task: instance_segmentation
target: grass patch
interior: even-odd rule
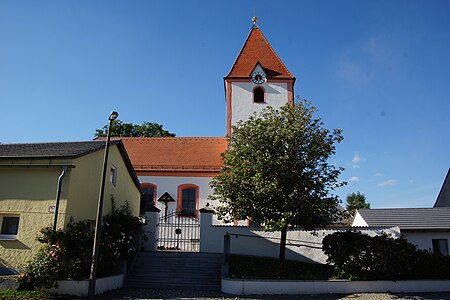
[[[25,300],[29,299],[34,300],[67,300],[80,299],[79,297],[64,295],[59,295],[51,294],[41,290],[28,291],[24,290],[0,290],[0,300]]]
[[[42,291],[27,291],[7,290],[0,290],[0,299],[5,300],[17,300],[28,299],[43,300],[52,299],[50,295]]]
[[[334,267],[324,264],[308,263],[286,260],[283,269],[281,269],[278,259],[263,257],[232,255],[231,254],[229,268],[230,272],[229,273],[231,278],[246,279],[275,279],[298,280],[326,280],[334,277]]]

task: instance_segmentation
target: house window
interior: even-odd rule
[[[263,88],[261,87],[255,87],[253,91],[253,102],[256,103],[265,103],[265,92]]]
[[[180,214],[184,216],[197,216],[198,212],[198,204],[199,190],[198,186],[194,185],[180,185],[178,188],[178,192],[177,209]]]
[[[1,223],[0,239],[15,239],[17,235],[19,222],[19,217],[17,216],[7,216],[3,215],[2,217],[0,214],[0,225]]]
[[[142,192],[140,208],[141,212],[145,212],[146,211],[155,205],[156,193],[156,185],[148,183],[141,184]]]
[[[449,239],[432,239],[433,252],[436,253],[440,253],[443,255],[447,256],[449,255],[448,240]]]
[[[111,165],[110,174],[110,182],[115,186],[116,186],[117,174],[117,168],[113,165]]]

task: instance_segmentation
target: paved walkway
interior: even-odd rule
[[[174,290],[156,289],[149,290],[145,289],[130,289],[125,288],[101,295],[95,299],[128,300],[164,299],[191,300],[189,299],[204,300],[226,300],[247,299],[251,300],[274,299],[283,299],[288,300],[292,299],[305,300],[313,300],[323,299],[327,300],[344,299],[356,299],[360,300],[365,299],[376,300],[399,299],[417,300],[434,299],[450,300],[450,293],[435,293],[413,294],[398,294],[376,293],[355,294],[347,295],[326,294],[324,295],[300,295],[296,296],[282,295],[278,296],[270,295],[236,296],[219,292],[201,291]]]
[[[393,299],[422,300],[450,300],[450,293],[427,293],[405,294],[370,293],[343,295],[332,294],[314,295],[299,295],[295,296],[285,295],[264,295],[238,296],[227,294],[221,292],[207,291],[174,290],[164,289],[141,289],[123,288],[118,290],[103,294],[95,298],[98,300],[136,300],[159,299],[194,300],[235,300],[239,299],[258,300],[267,300],[271,299],[278,300],[317,300],[321,299],[328,300],[346,299],[350,300],[362,300],[366,299],[371,300],[389,300]],[[79,299],[76,297],[70,297],[58,296],[54,299]],[[5,279],[11,278],[0,276],[0,283]]]

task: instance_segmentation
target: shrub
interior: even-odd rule
[[[112,212],[103,218],[102,240],[103,244],[107,246],[115,256],[118,256],[125,259],[134,254],[137,250],[135,246],[143,230],[143,225],[141,221],[138,217],[132,216],[128,203],[126,203],[121,208],[117,209],[113,200],[112,202]]]
[[[30,290],[34,289],[36,287],[42,287],[46,288],[57,287],[57,284],[54,279],[61,277],[61,273],[64,272],[64,268],[61,268],[61,262],[64,261],[62,248],[58,245],[54,244],[52,245],[45,245],[28,264],[18,278],[19,285],[21,289]]]
[[[53,232],[51,227],[42,228],[37,240],[44,244],[35,256],[27,264],[18,278],[19,289],[31,290],[37,288],[46,288],[57,287],[57,280],[72,279],[78,280],[89,277],[90,272],[94,235],[90,228],[90,222],[86,220],[67,225],[65,229]],[[142,233],[143,225],[137,217],[132,216],[128,203],[117,209],[112,198],[112,213],[103,217],[103,225],[98,262],[97,274],[99,277],[112,275],[118,273],[121,259],[129,259],[137,250],[135,246]]]
[[[128,260],[135,255],[138,249],[137,245],[138,245],[142,235],[143,229],[143,225],[141,221],[138,217],[132,215],[127,201],[122,207],[117,208],[112,197],[112,212],[103,218],[103,225],[100,249],[98,272],[98,276],[106,276],[119,272],[120,260]]]
[[[450,256],[445,256],[439,253],[431,253],[427,251],[422,250],[418,250],[415,257],[415,262],[411,274],[412,279],[426,278],[431,279],[450,279]]]
[[[405,279],[425,279],[450,278],[450,258],[437,254],[433,254],[426,251],[416,250],[415,246],[409,243],[403,238],[394,239],[386,235],[372,237],[358,232],[346,231],[348,232],[337,232],[324,237],[322,249],[328,257],[328,262],[334,265],[337,277],[361,280],[369,280],[388,279],[392,280]]]
[[[90,228],[90,221],[85,220],[74,223],[69,223],[64,230],[60,229],[53,233],[52,228],[48,227],[41,229],[41,235],[37,238],[39,242],[43,243],[44,245],[49,245],[56,243],[61,246],[65,253],[63,264],[61,267],[65,270],[61,274],[61,278],[69,278],[77,280],[86,278],[89,274],[91,263],[94,235]]]

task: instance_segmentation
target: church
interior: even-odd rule
[[[222,163],[220,154],[227,149],[227,142],[226,137],[194,137],[130,138],[125,137],[121,139],[128,153],[143,190],[143,195],[141,203],[141,213],[156,208],[166,213],[175,211],[182,215],[197,216],[200,208],[205,207],[209,203],[213,208],[220,204],[209,201],[208,196],[213,192],[209,185],[211,179],[219,174]],[[240,120],[245,120],[255,112],[259,112],[267,106],[278,108],[287,103],[293,103],[293,93],[295,78],[287,69],[256,24],[257,20],[254,16],[252,27],[240,51],[229,72],[224,78],[226,117],[226,135],[232,135],[231,128]]]

